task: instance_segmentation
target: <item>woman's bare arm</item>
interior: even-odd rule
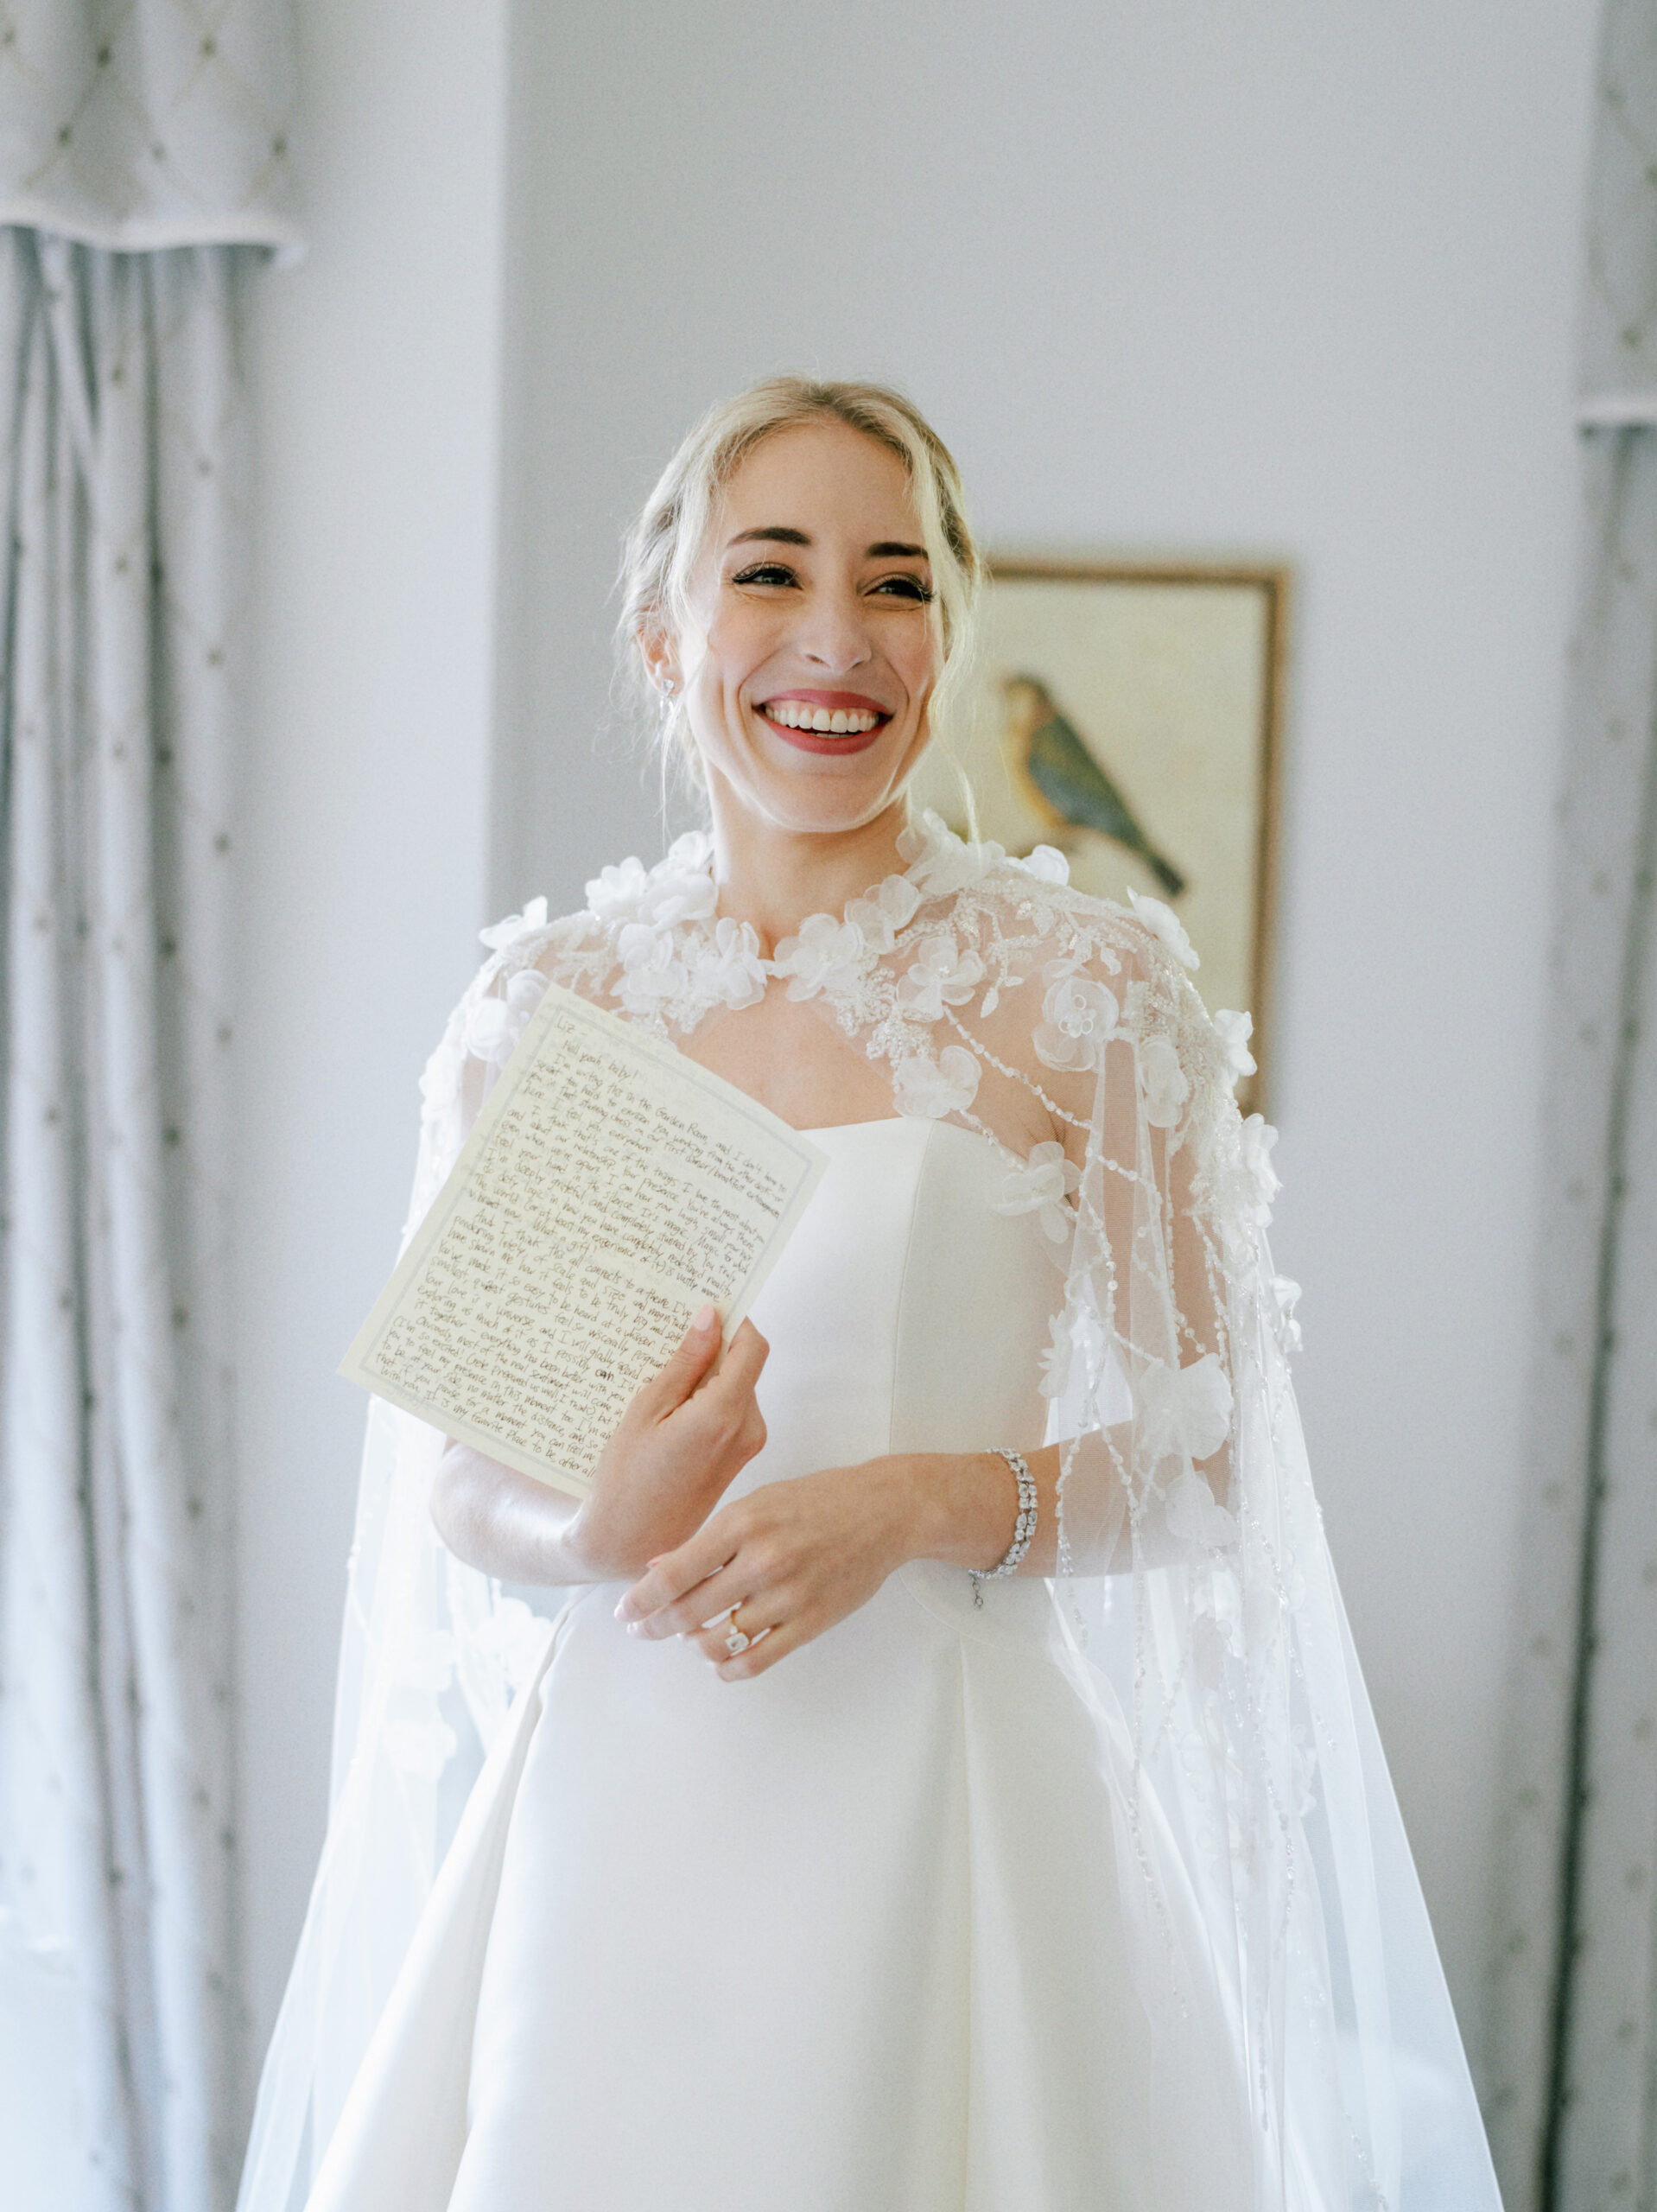
[[[441,1537],[459,1558],[500,1580],[528,1584],[571,1584],[633,1579],[657,1556],[682,1544],[703,1524],[740,1468],[764,1446],[765,1431],[753,1393],[769,1348],[750,1322],[743,1322],[722,1360],[718,1319],[710,1306],[699,1315],[672,1358],[635,1395],[598,1465],[589,1491],[579,1503],[468,1447],[450,1444],[434,1484],[430,1510]]]

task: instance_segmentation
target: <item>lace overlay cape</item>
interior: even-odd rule
[[[583,912],[549,921],[543,900],[484,934],[489,957],[428,1065],[410,1230],[429,1205],[549,977],[676,1042],[755,1005],[776,982],[819,1012],[847,1050],[884,1074],[894,1113],[955,1121],[1006,1160],[997,1208],[1038,1215],[1054,1257],[1053,1309],[1040,1389],[1050,1407],[1047,1437],[983,1441],[1061,1444],[1058,1602],[1083,1691],[1132,1746],[1117,1863],[1149,2024],[1197,2003],[1223,2007],[1253,2120],[1257,2202],[1263,2207],[1499,2208],[1462,2049],[1339,1599],[1309,1477],[1288,1372],[1296,1294],[1269,1259],[1273,1129],[1235,1109],[1234,1084],[1250,1067],[1247,1014],[1206,1012],[1190,976],[1197,959],[1173,912],[1149,899],[1125,909],[1070,891],[1057,853],[1012,862],[997,848],[964,845],[929,816],[903,841],[906,868],[836,916],[814,915],[765,962],[752,928],[720,917],[707,839],[684,837],[654,869],[631,859],[593,880]],[[370,1414],[341,1660],[330,1830],[310,1914],[267,2066],[241,2202],[248,2212],[284,2212],[295,2174],[321,2154],[428,1891],[456,1798],[544,1641],[543,1621],[441,1548],[426,1507],[441,1440],[378,1401]],[[1203,1949],[1178,1938],[1195,1908]]]

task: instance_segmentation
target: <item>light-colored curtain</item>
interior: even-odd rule
[[[35,227],[86,243],[130,249],[243,242],[298,251],[291,182],[295,44],[289,0],[9,0],[0,13],[0,222]]]
[[[1546,1086],[1545,1166],[1521,1636],[1514,1675],[1503,1821],[1504,1882],[1495,1943],[1491,2129],[1510,2212],[1607,2212],[1657,2207],[1657,18],[1647,0],[1609,0],[1604,23],[1589,230],[1581,432],[1585,496],[1580,601],[1561,791]]]
[[[235,557],[237,398],[229,346],[229,249],[116,256],[15,230],[0,235],[0,333],[10,420],[3,473],[6,766],[6,1198],[0,1831],[12,2024],[10,2126],[35,2143],[49,2203],[211,2207],[224,2195],[225,2059],[232,2044],[230,1681],[225,1605],[228,1541],[225,1351],[224,1063],[232,1027],[225,979],[232,659],[239,614]],[[52,2064],[40,2067],[28,2041],[37,2009],[54,2018]],[[61,2132],[41,2142],[48,2107]]]
[[[286,185],[293,40],[284,0],[39,0],[0,10],[0,927],[3,1203],[0,1209],[0,2201],[12,2212],[211,2212],[235,2193],[234,1793],[231,1762],[225,1076],[234,1032],[227,969],[244,515],[237,298],[263,248],[297,244]]]

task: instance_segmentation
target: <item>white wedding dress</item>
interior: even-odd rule
[[[1216,2212],[1251,2199],[1233,2038],[1213,2004],[1153,2027],[1136,1992],[1116,1891],[1129,1751],[1068,1643],[1048,1584],[993,1581],[979,1610],[963,1572],[922,1562],[895,1574],[867,1605],[754,1681],[727,1685],[689,1643],[636,1641],[614,1618],[614,1586],[576,1595],[482,1781],[320,2178],[313,2204],[378,2212]],[[894,1118],[814,1132],[831,1165],[753,1313],[772,1348],[759,1392],[770,1440],[737,1489],[902,1449],[1035,1446],[1046,1426],[1037,1356],[1063,1288],[1035,1218],[991,1211],[1005,1166],[985,1139],[943,1122]],[[1158,2123],[1159,2089],[1179,2083],[1179,2125]]]
[[[1059,1445],[1056,1579],[992,1581],[979,1610],[964,1572],[915,1563],[850,1618],[752,1682],[722,1682],[696,1649],[626,1637],[610,1588],[580,1592],[553,1624],[441,1548],[428,1510],[441,1434],[377,1400],[368,1422],[342,1640],[330,1829],[262,2085],[238,2210],[242,2212],[1500,2212],[1476,2098],[1326,1546],[1292,1397],[1293,1290],[1271,1261],[1272,1131],[1232,1096],[1250,1066],[1246,1014],[1203,1007],[1184,927],[1154,899],[1121,909],[1070,891],[1060,856],[964,844],[929,816],[898,841],[905,868],[762,956],[752,928],[721,916],[707,837],[601,871],[581,913],[549,918],[541,901],[485,933],[486,960],[426,1068],[412,1234],[549,981],[678,1043],[784,990],[888,1084],[893,1117],[817,1133],[832,1165],[754,1313],[773,1350],[759,1392],[770,1436],[744,1487],[891,1452]]]

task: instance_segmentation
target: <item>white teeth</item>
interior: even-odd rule
[[[876,728],[883,718],[877,713],[860,710],[828,709],[794,700],[771,702],[763,709],[768,719],[782,727],[832,734],[864,734]]]

